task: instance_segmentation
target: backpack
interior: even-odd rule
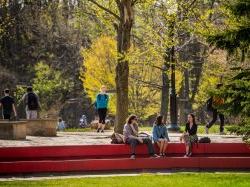
[[[124,136],[121,134],[117,133],[113,133],[111,136],[111,144],[124,144],[125,143],[124,140]]]
[[[208,137],[204,137],[200,138],[201,139],[197,142],[200,143],[211,143],[211,139]]]
[[[28,93],[27,97],[27,101],[28,109],[31,110],[37,110],[39,107],[37,96],[33,93]]]
[[[213,109],[213,99],[211,96],[206,102],[206,107],[207,111],[212,111]]]

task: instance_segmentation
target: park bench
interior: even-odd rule
[[[56,136],[57,122],[57,120],[53,119],[34,119],[30,120],[27,120],[27,135],[32,136],[46,136],[51,137]]]
[[[139,145],[137,148],[137,158],[134,160],[129,159],[130,147],[129,145],[120,144],[110,145],[89,145],[55,146],[27,147],[6,147],[0,148],[0,174],[27,173],[54,172],[90,171],[102,171],[125,170],[163,169],[181,169],[185,168],[194,169],[250,169],[250,150],[249,146],[243,143],[222,143],[200,144],[196,147],[194,147],[194,156],[189,158],[184,158],[185,147],[184,144],[178,143],[170,143],[167,152],[167,158],[149,158],[147,154],[147,149],[145,145]]]
[[[17,121],[1,120],[0,123],[0,139],[13,140],[19,140],[26,139],[26,121]]]

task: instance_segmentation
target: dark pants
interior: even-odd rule
[[[155,153],[154,148],[152,142],[149,138],[142,138],[143,140],[143,144],[146,144],[148,149],[148,153],[151,155],[154,155]],[[135,154],[136,146],[140,144],[140,143],[137,139],[131,138],[130,138],[127,140],[127,144],[130,144],[131,148],[131,154]]]
[[[98,109],[99,121],[99,123],[105,124],[105,121],[107,113],[107,108],[101,108],[103,109]]]
[[[212,127],[212,125],[217,121],[218,115],[220,119],[220,132],[223,132],[224,130],[224,115],[220,113],[219,114],[217,110],[213,110],[212,112],[213,116],[212,120],[210,121],[206,127],[208,128]]]
[[[9,114],[3,113],[3,119],[5,119],[10,120],[11,118],[11,114]]]

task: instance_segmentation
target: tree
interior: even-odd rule
[[[214,94],[216,94],[225,99],[225,103],[220,109],[225,112],[229,115],[241,116],[243,118],[243,122],[239,126],[230,128],[231,132],[235,132],[242,135],[245,141],[250,142],[250,80],[249,59],[248,55],[249,51],[250,41],[249,37],[250,33],[250,0],[234,0],[223,6],[229,11],[228,12],[226,21],[230,23],[229,27],[219,31],[216,33],[208,36],[207,41],[219,48],[227,50],[230,55],[235,54],[237,60],[237,53],[239,50],[241,54],[239,59],[240,63],[240,67],[234,68],[239,70],[235,74],[232,78],[228,79],[222,90]]]
[[[157,62],[162,60],[152,49],[148,49],[146,53],[144,49],[139,48],[135,46],[132,46],[130,51],[127,55],[129,62],[130,69],[129,82],[129,113],[134,113],[141,117],[140,118],[144,120],[150,115],[156,113],[159,107],[159,93],[160,85],[158,85],[159,79],[159,69],[152,69],[151,65],[149,65],[152,60]],[[87,93],[91,98],[93,103],[99,90],[99,89],[103,84],[107,86],[109,90],[115,90],[115,71],[117,56],[116,41],[112,37],[106,36],[102,36],[92,41],[93,43],[89,49],[84,50],[82,54],[84,58],[83,65],[83,70],[81,74],[81,78],[83,82],[84,87]],[[111,94],[110,104],[109,105],[109,113],[115,114],[116,110],[116,96]]]
[[[128,115],[128,103],[129,105],[128,96],[128,88],[129,66],[126,56],[131,46],[131,30],[133,26],[134,22],[134,8],[138,0],[116,0],[115,2],[110,0],[107,2],[103,2],[95,0],[90,0],[88,1],[98,8],[104,11],[115,19],[112,21],[112,25],[114,25],[117,37],[117,53],[116,78],[115,77],[116,87],[116,95],[117,99],[116,108],[116,120],[115,131],[121,133],[122,133],[124,123]],[[105,7],[109,5],[110,8]]]

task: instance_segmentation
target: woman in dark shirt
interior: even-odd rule
[[[197,125],[195,121],[195,117],[194,114],[189,114],[188,117],[188,121],[186,125],[184,134],[182,135],[181,139],[184,139],[185,144],[186,148],[186,152],[185,157],[190,157],[192,154],[192,144],[197,142],[198,141],[197,132]]]

